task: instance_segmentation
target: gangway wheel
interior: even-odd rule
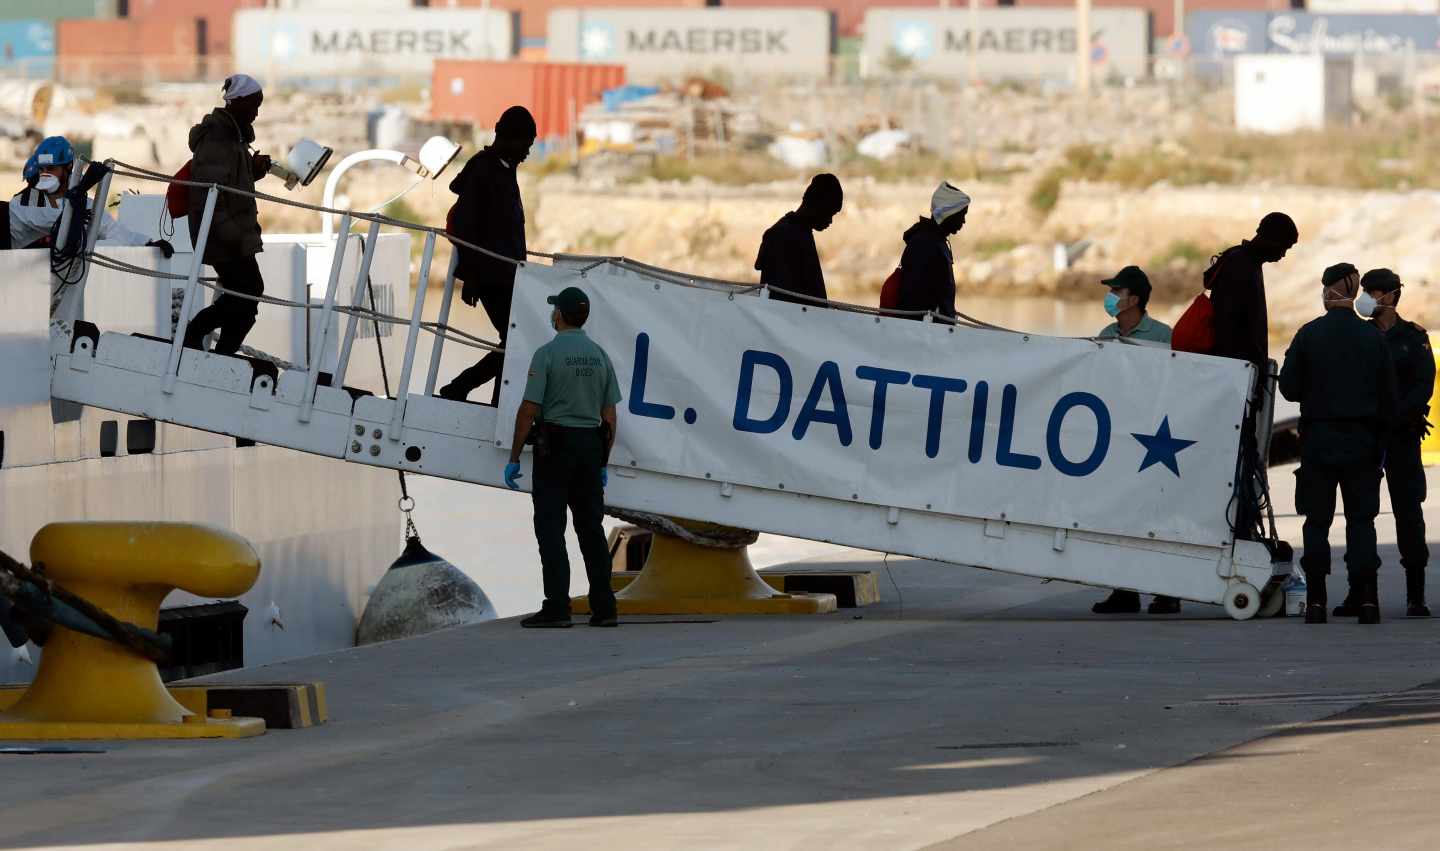
[[[1233,583],[1228,587],[1224,594],[1223,603],[1226,612],[1235,620],[1249,620],[1259,611],[1261,600],[1260,592],[1251,584],[1242,581]]]

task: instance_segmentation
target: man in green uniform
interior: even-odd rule
[[[1153,287],[1142,269],[1132,265],[1121,269],[1114,277],[1100,281],[1108,290],[1103,303],[1105,312],[1115,319],[1098,333],[1097,338],[1102,340],[1123,339],[1146,345],[1169,348],[1171,341],[1171,327],[1149,316],[1147,309]],[[1140,609],[1140,596],[1137,592],[1115,589],[1108,597],[1092,606],[1092,612],[1098,614],[1127,614],[1138,613]],[[1147,609],[1149,614],[1177,614],[1182,610],[1179,599],[1157,594]]]
[[[610,585],[611,563],[602,523],[607,460],[616,432],[616,405],[622,398],[609,356],[581,330],[589,316],[590,302],[582,290],[570,286],[547,300],[555,306],[550,319],[557,335],[534,352],[522,403],[518,411],[509,463],[504,470],[504,480],[511,489],[518,489],[521,450],[535,429],[533,502],[534,528],[540,553],[545,601],[540,611],[520,621],[523,627],[570,627],[570,569],[564,534],[568,506],[589,579],[590,626],[616,627],[616,601]]]
[[[1360,282],[1364,292],[1357,300],[1357,313],[1372,316],[1371,324],[1382,333],[1395,368],[1398,399],[1396,418],[1386,445],[1384,471],[1390,495],[1399,551],[1406,576],[1407,617],[1430,617],[1425,598],[1425,570],[1429,558],[1422,504],[1426,496],[1426,479],[1421,460],[1421,443],[1429,428],[1427,417],[1436,371],[1427,329],[1398,316],[1397,307],[1403,283],[1392,270],[1382,268],[1368,271]],[[1353,591],[1333,613],[1338,616],[1358,616]]]
[[[1383,456],[1396,406],[1395,372],[1381,332],[1355,315],[1354,302],[1360,290],[1360,275],[1353,265],[1343,263],[1326,269],[1323,276],[1325,315],[1302,326],[1290,344],[1278,382],[1284,398],[1301,404],[1300,436],[1302,461],[1296,473],[1296,511],[1304,517],[1304,551],[1300,561],[1308,584],[1305,623],[1325,623],[1327,618],[1326,580],[1330,570],[1329,530],[1334,516],[1336,486],[1342,491],[1346,523],[1346,562],[1352,598],[1362,624],[1379,623],[1377,573],[1379,566],[1374,521],[1379,509],[1379,490]]]

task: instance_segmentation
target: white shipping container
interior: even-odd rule
[[[1277,134],[1317,129],[1350,123],[1353,111],[1353,64],[1350,59],[1323,55],[1283,55],[1247,54],[1235,57],[1235,119],[1237,129],[1242,131]]]
[[[866,75],[885,75],[899,63],[927,75],[962,79],[969,73],[972,39],[978,76],[983,79],[1074,78],[1078,61],[1077,16],[1073,8],[985,8],[975,12],[976,33],[970,33],[971,13],[959,3],[947,9],[905,8],[872,8],[866,12],[862,48],[863,70]],[[1097,80],[1114,73],[1130,79],[1149,76],[1150,37],[1149,16],[1144,9],[1092,9],[1090,47],[1092,73]]]
[[[235,12],[233,46],[236,67],[245,67],[267,78],[353,76],[401,76],[430,75],[435,59],[509,59],[515,52],[514,18],[509,12],[495,10],[414,8],[403,11],[282,11],[251,9]]]
[[[833,37],[833,15],[818,9],[680,8],[561,9],[550,12],[546,48],[552,60],[624,64],[631,79],[671,77],[687,73],[705,73],[720,67],[738,75],[822,76],[828,74]]]
[[[1314,13],[1340,13],[1363,14],[1390,13],[1422,13],[1435,14],[1440,13],[1440,0],[1308,0],[1305,10]]]
[[[330,10],[357,11],[383,11],[390,12],[411,10],[415,5],[411,0],[275,0],[275,7],[283,10],[300,11],[319,11]]]

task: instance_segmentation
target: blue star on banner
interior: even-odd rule
[[[1133,437],[1145,448],[1146,453],[1138,472],[1142,472],[1155,464],[1162,464],[1172,472],[1176,477],[1180,476],[1177,459],[1178,453],[1195,444],[1197,441],[1174,438],[1171,434],[1167,415],[1154,435],[1132,433]]]

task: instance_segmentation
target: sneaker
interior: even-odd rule
[[[604,615],[592,614],[589,620],[589,626],[596,627],[618,627],[618,617],[614,614]]]
[[[1368,603],[1361,605],[1360,609],[1358,622],[1361,624],[1378,624],[1381,622],[1380,613],[1378,605]]]
[[[468,394],[462,393],[451,385],[446,384],[435,394],[441,398],[453,401],[467,401]]]
[[[1305,611],[1305,617],[1304,622],[1307,624],[1323,624],[1327,623],[1327,619],[1326,606],[1322,603],[1307,603]]]
[[[570,613],[559,613],[549,612],[542,610],[521,620],[520,625],[525,628],[568,628],[572,626]]]
[[[1131,614],[1140,612],[1140,598],[1138,592],[1118,590],[1113,590],[1108,598],[1091,606],[1094,614]]]
[[[1160,595],[1156,595],[1147,608],[1148,613],[1154,615],[1169,615],[1181,613],[1181,604],[1178,598]]]
[[[1407,618],[1427,618],[1431,617],[1431,613],[1428,607],[1424,601],[1408,603],[1406,615]]]

